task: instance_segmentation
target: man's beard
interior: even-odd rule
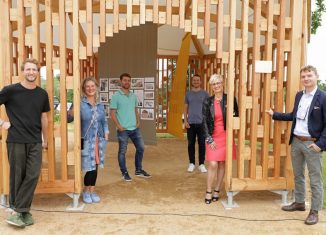
[[[124,85],[121,87],[127,90],[130,88],[130,84],[126,85]]]
[[[36,76],[34,77],[25,77],[25,80],[29,82],[34,82],[36,80]]]

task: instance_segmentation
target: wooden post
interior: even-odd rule
[[[297,23],[297,20],[302,18],[303,2],[301,1],[291,0],[291,7],[292,29],[290,34],[291,46],[291,50],[288,57],[288,63],[287,86],[287,90],[293,92],[287,92],[286,97],[286,112],[292,112],[295,96],[295,91],[298,91],[300,86],[300,81],[301,55],[302,51],[301,47],[302,39],[302,25]],[[285,176],[289,179],[288,184],[288,188],[293,188],[293,176],[292,172],[291,159],[286,157],[286,163],[285,167],[286,171]],[[291,131],[291,127],[292,123],[290,121],[287,125],[286,138],[286,142],[288,143]],[[287,147],[287,156],[291,156],[290,147]]]
[[[223,0],[219,0],[217,8],[216,27],[216,58],[222,58],[223,50],[223,15],[224,17],[223,8]]]
[[[100,3],[100,42],[104,43],[106,39],[106,13],[105,2],[106,4],[105,0],[101,0]]]
[[[54,121],[53,117],[54,115],[53,106],[54,108],[53,101],[53,95],[54,97],[53,88],[53,63],[52,65],[53,59],[53,39],[52,16],[52,0],[45,0],[45,15],[46,23],[45,21],[46,33],[46,89],[48,93],[49,97],[50,105],[51,109],[48,113],[49,126],[48,127],[48,148],[46,152],[48,161],[48,180],[52,183],[55,179],[55,159],[54,136]]]
[[[81,153],[80,144],[81,133],[80,126],[80,75],[79,70],[80,72],[79,55],[79,26],[78,28],[79,20],[79,0],[73,0],[73,70],[74,92],[74,121],[75,125],[74,132],[74,143],[75,165],[75,193],[80,193],[81,189],[81,171],[80,167],[81,161],[80,157]],[[118,9],[116,4],[117,0],[115,1],[114,7]]]
[[[236,1],[231,1],[229,8],[230,16],[229,39],[229,60],[228,62],[227,91],[228,96],[227,101],[227,111],[226,134],[226,149],[225,184],[226,191],[232,190],[232,165],[233,143],[233,120],[234,98],[234,89],[235,67],[235,33],[236,27],[235,29],[236,13]]]
[[[91,0],[87,0],[86,5],[86,14],[87,32],[87,41],[86,48],[87,56],[92,56],[93,52],[93,16],[92,7],[93,1]]]
[[[246,84],[247,78],[247,63],[248,33],[248,0],[242,0],[242,24],[241,29],[242,43],[242,47],[240,63],[239,89],[239,108],[240,128],[238,138],[238,153],[237,157],[238,161],[238,176],[240,179],[244,178],[244,166],[245,146],[245,142],[246,120],[246,102],[247,82]]]
[[[26,28],[25,25],[25,14],[24,1],[20,0],[22,1],[17,1],[17,15],[18,43],[18,72],[20,79],[24,78],[20,75],[22,74],[20,67],[20,66],[25,59],[26,58],[25,41]]]
[[[253,43],[253,47],[252,70],[252,87],[251,91],[252,97],[252,104],[250,124],[250,146],[251,150],[250,165],[250,177],[254,179],[256,178],[256,160],[257,132],[258,114],[259,110],[257,110],[258,104],[259,87],[260,81],[259,83],[260,75],[256,73],[256,69],[255,62],[256,60],[260,60],[260,30],[261,8],[261,0],[255,0],[254,5],[254,22]]]
[[[276,70],[276,75],[275,75],[277,82],[277,87],[275,97],[274,111],[281,112],[283,111],[283,93],[284,71],[284,61],[285,57],[284,52],[285,30],[285,20],[286,0],[280,0],[280,13],[278,22],[277,41],[277,47]],[[274,177],[280,177],[280,165],[281,143],[281,134],[282,130],[281,122],[275,121],[274,126],[273,144],[274,166]],[[289,158],[289,156],[286,157]]]
[[[39,61],[40,59],[40,49],[39,51],[40,45],[40,31],[39,12],[39,0],[33,0],[32,3],[32,14],[31,12],[32,20],[32,57],[37,60]],[[40,85],[40,77],[38,77],[36,81],[37,84]]]
[[[59,62],[60,70],[60,100],[61,110],[66,110],[67,110],[67,100],[66,79],[67,73],[66,56],[67,58],[66,49],[66,21],[65,4],[65,0],[59,0],[59,22],[60,54]],[[60,116],[61,123],[60,127],[61,145],[61,177],[62,181],[67,181],[68,179],[67,155],[68,149],[67,120],[67,112],[61,111]]]
[[[268,175],[269,150],[270,130],[270,116],[264,111],[270,109],[271,83],[271,73],[263,74],[264,84],[263,95],[264,95],[262,108],[263,126],[263,132],[262,155],[262,169],[263,179],[267,179]],[[273,30],[273,26],[274,4],[274,0],[269,0],[267,4],[268,4],[267,9],[267,31],[265,37],[264,60],[267,61],[272,61],[272,52]]]
[[[11,82],[13,74],[13,65],[12,67],[13,55],[12,49],[9,45],[13,45],[12,36],[12,29],[10,19],[10,8],[12,3],[11,0],[6,1],[0,1],[0,9],[2,10],[2,14],[0,24],[0,41],[1,39],[0,48],[0,54],[1,52],[0,61],[0,89],[2,89],[4,85],[9,85]],[[9,194],[9,167],[7,153],[6,143],[7,135],[7,131],[1,128],[0,139],[1,143],[0,162],[0,194]],[[0,111],[0,118],[3,120],[7,120],[5,112],[5,108],[2,104]]]

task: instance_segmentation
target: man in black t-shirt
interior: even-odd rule
[[[20,227],[24,227],[28,225],[32,225],[34,221],[29,211],[32,203],[34,193],[39,177],[42,160],[42,148],[47,149],[47,134],[48,122],[47,113],[50,109],[48,95],[46,91],[36,85],[35,81],[38,75],[39,71],[38,61],[31,59],[26,59],[22,64],[21,69],[24,79],[22,82],[6,86],[0,91],[0,105],[4,104],[10,122],[0,120],[0,128],[8,129],[7,144],[8,156],[10,168],[10,186],[9,201],[10,207],[13,211],[11,215],[6,219],[7,223]]]

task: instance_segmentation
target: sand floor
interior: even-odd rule
[[[188,162],[187,158],[186,141],[171,139],[159,139],[157,146],[146,146],[143,164],[143,168],[154,176],[150,179],[136,178],[134,174],[134,147],[130,144],[127,155],[127,164],[133,182],[123,182],[121,178],[116,157],[117,149],[117,143],[109,143],[105,168],[100,170],[97,185],[97,191],[103,200],[98,204],[86,205],[82,213],[69,213],[65,211],[71,200],[68,196],[61,194],[36,194],[34,200],[31,211],[37,223],[24,229],[17,229],[4,222],[7,215],[6,209],[0,209],[0,234],[146,234],[296,234],[326,234],[326,210],[320,211],[320,224],[309,226],[303,224],[308,212],[284,212],[280,209],[281,197],[269,191],[255,192],[242,192],[235,196],[235,200],[241,207],[228,210],[225,210],[220,201],[208,205],[204,203],[206,176],[197,170],[193,173],[186,173]],[[226,198],[225,193],[221,193],[222,200]]]

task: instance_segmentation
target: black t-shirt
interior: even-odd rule
[[[38,86],[33,89],[28,89],[24,87],[19,83],[18,83],[4,87],[0,92],[0,105],[4,104],[8,115],[11,126],[8,131],[7,142],[12,143],[42,143],[42,136],[41,132],[42,128],[41,121],[41,114],[50,110],[48,95],[46,91]]]

